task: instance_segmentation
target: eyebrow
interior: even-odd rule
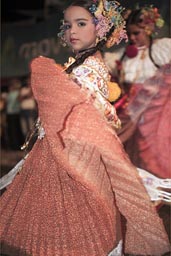
[[[88,19],[83,18],[79,18],[74,21],[88,21]],[[69,24],[69,21],[65,20],[64,21],[64,22],[68,22]]]

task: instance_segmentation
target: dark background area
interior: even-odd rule
[[[1,3],[1,19],[2,23],[27,22],[35,20],[40,21],[45,18],[47,9],[51,10],[51,12],[53,8],[54,12],[56,8],[63,7],[63,6],[62,2],[64,3],[64,1],[54,1],[57,4],[49,4],[47,5],[45,0],[31,0],[27,1],[17,0],[13,1],[9,0],[2,0]]]
[[[72,1],[70,0],[64,0],[66,1],[58,0],[31,0],[27,1],[21,0],[17,0],[13,1],[9,0],[2,0],[1,3],[1,17],[2,23],[29,21],[34,19],[35,20],[40,21],[45,18],[54,13],[58,10],[61,9],[61,10]],[[139,0],[141,1],[133,0],[121,0],[119,1],[124,7],[129,8],[133,8],[137,3],[141,6],[145,5],[146,4],[152,4],[163,11],[161,12],[165,14],[164,15],[165,20],[169,20],[170,16],[170,6],[171,0],[165,0],[161,1],[157,0]]]

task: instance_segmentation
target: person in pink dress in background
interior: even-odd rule
[[[154,37],[155,33],[163,26],[164,21],[159,13],[158,9],[152,6],[147,6],[132,10],[126,12],[126,27],[129,39],[128,46],[112,52],[106,52],[104,57],[105,63],[113,77],[118,81],[123,90],[123,96],[115,105],[120,119],[122,123],[122,129],[118,131],[118,135],[124,144],[125,149],[132,161],[135,165],[147,170],[153,174],[161,178],[171,178],[171,159],[170,155],[171,151],[171,121],[171,102],[170,98],[171,78],[171,38],[160,38]],[[126,103],[122,100],[126,98]]]
[[[163,225],[137,171],[136,167],[131,163],[114,129],[120,128],[120,121],[113,106],[109,103],[109,98],[116,99],[119,95],[119,90],[116,84],[111,83],[109,74],[102,57],[101,50],[106,44],[108,48],[126,37],[124,27],[124,21],[121,15],[122,8],[118,2],[112,1],[94,1],[76,0],[64,10],[64,19],[59,35],[63,42],[69,45],[75,53],[75,58],[66,63],[64,68],[56,64],[54,60],[43,57],[36,58],[31,65],[32,72],[31,81],[34,96],[37,102],[39,111],[39,121],[36,126],[39,131],[38,139],[29,153],[16,167],[15,171],[19,172],[3,194],[1,198],[1,229],[0,233],[2,242],[1,251],[9,255],[56,256],[121,256],[125,253],[136,255],[162,255],[170,250],[170,245]],[[122,229],[121,214],[126,218],[126,229]]]

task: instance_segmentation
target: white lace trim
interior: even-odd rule
[[[1,190],[6,187],[11,183],[12,183],[13,180],[17,174],[18,173],[20,172],[23,166],[25,161],[28,156],[28,153],[24,158],[17,163],[13,169],[12,169],[5,175],[0,179],[0,190]]]
[[[38,139],[40,139],[40,140],[44,138],[46,133],[45,132],[45,131],[41,123],[40,118],[39,116],[36,123],[36,125],[35,125],[38,131]]]
[[[117,247],[112,250],[108,255],[109,256],[124,256],[122,252],[123,246],[123,242],[124,241],[120,240]]]
[[[171,189],[171,179],[163,179],[159,178],[145,170],[140,168],[137,168],[137,170],[140,176],[141,177],[145,187],[150,197],[151,201],[156,201],[161,200],[166,202],[171,203],[171,192],[170,192],[167,190]],[[165,189],[166,191],[164,191]]]
[[[43,139],[45,136],[45,132],[44,128],[40,125],[39,129],[38,130],[38,139]]]

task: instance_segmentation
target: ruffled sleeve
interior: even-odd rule
[[[155,61],[160,67],[171,62],[171,38],[160,38],[162,39],[158,39],[153,43],[152,50],[152,55]]]

